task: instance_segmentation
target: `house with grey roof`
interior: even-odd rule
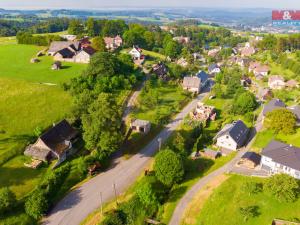
[[[151,127],[151,123],[149,121],[137,119],[135,119],[131,121],[130,126],[130,127],[132,130],[133,131],[141,133],[148,133],[150,131]]]
[[[300,148],[281,142],[273,140],[262,150],[261,154],[262,156],[260,165],[263,170],[267,171],[271,174],[285,173],[297,179],[300,179]]]
[[[185,76],[183,80],[183,89],[192,92],[196,93],[200,93],[203,88],[208,85],[209,81],[209,78],[207,73],[203,71],[199,71],[195,76]]]
[[[209,64],[208,71],[211,75],[212,74],[220,73],[221,72],[220,67],[216,64],[215,63],[210,65]]]
[[[226,124],[221,131],[220,130],[214,138],[215,141],[216,139],[216,145],[222,149],[223,148],[227,150],[230,150],[235,151],[242,147],[246,144],[248,137],[249,130],[242,120],[238,120],[230,124]]]
[[[68,49],[71,51],[75,52],[80,50],[80,43],[77,41],[52,41],[48,50],[48,55],[54,56],[56,53],[62,50],[67,48]]]
[[[59,164],[64,161],[71,152],[72,144],[78,136],[78,132],[65,120],[63,120],[57,124],[53,124],[55,125],[49,129],[43,134],[42,134],[34,144],[30,145],[25,149],[24,154],[38,160],[43,161],[49,161],[53,159],[58,159],[58,160],[55,166]]]

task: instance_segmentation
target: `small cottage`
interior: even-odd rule
[[[246,152],[242,157],[238,163],[237,164],[238,167],[243,167],[249,169],[253,169],[260,165],[261,156],[258,154],[254,152]]]
[[[132,130],[133,131],[141,133],[145,133],[145,134],[149,132],[151,128],[151,123],[149,121],[137,119],[135,119],[131,122],[130,127]]]
[[[114,50],[120,47],[121,45],[122,47],[123,42],[122,38],[118,35],[115,37],[104,37],[104,41],[106,46],[106,49],[110,50]]]
[[[212,64],[208,67],[208,71],[210,74],[214,74],[222,72],[221,71],[220,67],[216,64]]]
[[[28,146],[24,152],[24,154],[38,160],[43,161],[49,161],[53,159],[58,159],[56,166],[65,160],[71,153],[72,145],[76,140],[78,136],[78,132],[65,120],[63,120],[57,124],[53,125],[53,127],[48,130],[38,138],[38,140],[33,144]]]
[[[133,47],[129,53],[132,57],[134,60],[138,60],[142,58],[143,57],[142,50],[142,49],[136,46],[133,46]]]

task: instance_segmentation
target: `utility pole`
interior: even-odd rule
[[[114,194],[115,194],[116,208],[118,206],[117,195],[116,186],[114,182],[113,184]]]
[[[103,205],[102,192],[100,192],[100,197],[101,211],[101,215],[103,218]]]
[[[159,152],[161,150],[162,138],[158,138],[159,148]]]

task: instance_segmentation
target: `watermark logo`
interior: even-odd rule
[[[272,13],[272,24],[276,26],[285,26],[283,25],[290,26],[300,26],[300,10],[273,10]]]

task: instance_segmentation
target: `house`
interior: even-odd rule
[[[206,60],[204,56],[199,53],[192,53],[192,54],[194,61],[198,61],[204,63],[206,62]]]
[[[263,116],[266,116],[267,114],[267,113],[271,112],[276,109],[283,108],[287,107],[286,106],[280,99],[272,99],[271,101],[264,105],[263,112]]]
[[[180,57],[179,61],[178,59],[176,63],[181,66],[183,67],[187,67],[189,63],[188,63],[186,59],[182,57],[181,59]]]
[[[260,89],[258,93],[258,98],[262,101],[266,101],[272,99],[274,96],[272,90],[268,88],[262,88],[264,89]]]
[[[122,47],[123,42],[122,38],[118,35],[114,37],[104,37],[104,41],[106,46],[106,49],[110,50],[114,50],[120,47],[121,45]]]
[[[52,127],[39,137],[37,141],[33,144],[28,146],[24,152],[24,154],[38,160],[43,161],[49,161],[52,159],[58,159],[56,166],[63,162],[68,156],[68,155],[72,154],[72,145],[76,140],[78,136],[78,132],[65,120],[63,120]]]
[[[221,72],[220,67],[216,64],[212,64],[208,67],[208,71],[211,75],[212,74],[220,73]]]
[[[201,79],[201,88],[203,88],[208,85],[209,81],[209,76],[205,71],[201,70],[196,74],[197,77]]]
[[[299,105],[293,106],[287,107],[287,109],[293,113],[295,115],[296,119],[296,125],[299,126],[300,124],[300,106]]]
[[[218,132],[216,136],[215,135],[214,140],[217,140],[216,145],[221,148],[234,151],[244,146],[245,145],[248,138],[249,129],[247,127],[244,123],[243,121],[239,120],[230,124],[226,124],[222,130]]]
[[[294,88],[299,88],[299,84],[298,81],[297,81],[293,79],[290,80],[286,82],[286,87],[291,88],[291,89]]]
[[[139,60],[143,57],[142,50],[142,49],[136,46],[133,46],[133,47],[130,51],[129,53],[132,57],[134,60]]]
[[[218,158],[222,156],[221,152],[219,151],[217,151],[205,148],[203,152],[201,150],[200,155],[203,157],[207,157],[205,158],[213,159],[213,160]]]
[[[285,88],[285,82],[283,77],[278,75],[271,75],[273,76],[269,76],[268,83],[269,88],[274,89],[281,89]]]
[[[220,52],[221,48],[220,47],[218,48],[212,49],[207,52],[209,53],[207,53],[209,57],[214,57],[212,58],[216,57],[219,52]]]
[[[167,68],[164,63],[159,62],[158,64],[154,64],[152,67],[152,72],[156,74],[159,78],[166,80],[167,78],[168,69]]]
[[[62,66],[61,62],[59,61],[55,61],[52,65],[51,69],[54,70],[60,70]]]
[[[249,69],[248,67],[249,72],[253,72],[256,77],[258,78],[267,76],[270,69],[269,70],[269,66],[265,65],[263,65],[259,62],[251,62],[249,65]]]
[[[131,121],[130,128],[134,131],[141,133],[147,133],[149,132],[151,127],[151,123],[149,121],[137,119],[135,119]]]
[[[176,41],[181,44],[188,44],[190,42],[190,38],[189,37],[179,36],[178,37],[174,37],[173,40]]]
[[[69,59],[73,59],[73,58],[75,55],[76,54],[74,50],[73,52],[70,48],[65,48],[63,49],[62,49],[58,51],[54,54],[54,60],[59,61],[63,61]]]
[[[210,119],[210,120],[214,121],[216,118],[216,111],[214,106],[212,106],[204,105],[204,103],[199,101],[194,111],[190,112],[190,115],[191,119],[203,122],[205,122]]]
[[[300,179],[300,148],[281,142],[273,140],[262,150],[261,155],[262,155],[260,167],[271,174],[285,173],[297,179]]]
[[[239,162],[236,165],[236,166],[245,168],[249,169],[253,169],[260,165],[261,157],[260,155],[254,152],[246,152],[241,158]]]
[[[82,50],[77,53],[74,59],[74,62],[81,63],[89,63],[91,58],[96,52],[97,51],[90,46],[87,47],[83,48]]]
[[[247,67],[250,63],[252,61],[248,58],[237,58],[236,62],[240,67],[244,68]]]
[[[241,77],[241,84],[243,87],[247,87],[251,86],[252,82],[252,81],[248,76],[244,75]]]
[[[199,77],[195,76],[185,76],[183,80],[183,89],[186,90],[190,92],[197,93],[197,94],[200,93],[201,89],[201,79]]]
[[[60,51],[64,49],[68,49],[73,52],[75,52],[79,51],[81,47],[79,42],[77,41],[52,41],[48,50],[48,55],[53,56],[59,51]]]
[[[253,47],[247,47],[247,46],[241,49],[241,56],[243,57],[247,56],[246,57],[252,56],[251,55],[255,54],[256,51],[255,50]]]
[[[91,46],[91,42],[89,38],[90,37],[85,37],[79,40],[79,41],[81,48],[86,48]]]

